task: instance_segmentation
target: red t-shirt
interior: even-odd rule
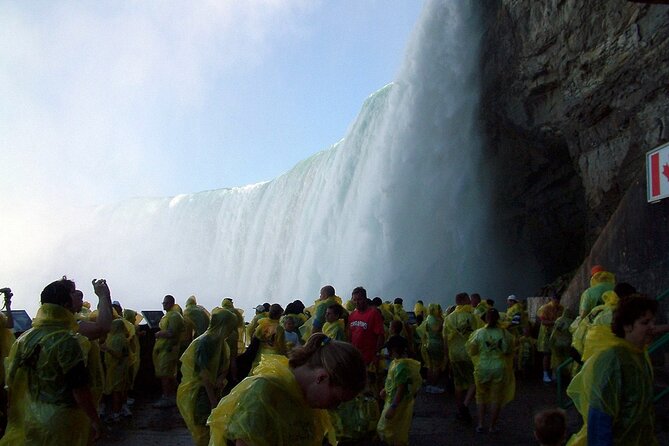
[[[384,336],[384,331],[383,318],[379,310],[374,307],[370,306],[363,313],[358,310],[353,311],[349,317],[349,322],[351,337],[351,343],[361,351],[365,364],[369,364],[374,361],[377,348],[377,340],[379,336]]]

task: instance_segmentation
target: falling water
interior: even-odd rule
[[[223,296],[233,296],[237,305],[247,309],[265,301],[285,303],[298,298],[310,304],[323,284],[333,284],[341,296],[348,296],[353,286],[364,285],[372,296],[405,297],[410,304],[416,299],[446,302],[458,291],[492,292],[505,280],[490,275],[497,257],[487,241],[485,193],[478,173],[481,143],[477,125],[479,40],[482,33],[471,1],[432,1],[426,5],[408,47],[405,60],[396,80],[369,97],[343,140],[303,161],[282,176],[265,183],[156,199],[148,198],[101,206],[80,220],[80,224],[58,251],[59,265],[71,265],[80,281],[103,273],[110,281],[115,297],[138,309],[159,308],[163,293],[172,293],[181,303],[193,292],[207,306],[216,305]]]

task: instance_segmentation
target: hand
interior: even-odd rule
[[[110,298],[110,292],[107,284],[105,279],[93,279],[92,282],[95,293],[99,298]]]

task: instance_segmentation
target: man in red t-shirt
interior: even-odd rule
[[[356,306],[356,308],[349,317],[350,338],[353,345],[361,351],[365,364],[369,366],[376,360],[379,350],[383,347],[385,339],[384,330],[383,318],[379,310],[375,306],[370,306],[366,291],[363,287],[356,287],[352,293],[352,299]]]

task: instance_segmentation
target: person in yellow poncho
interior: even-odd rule
[[[428,307],[428,315],[421,326],[419,330],[421,334],[421,351],[424,363],[427,369],[427,381],[426,392],[438,394],[445,392],[443,388],[437,386],[438,380],[445,367],[445,359],[446,355],[442,330],[443,326],[442,312],[440,304],[431,303]]]
[[[153,350],[153,361],[156,377],[161,381],[162,394],[161,399],[154,404],[155,407],[162,408],[171,407],[175,405],[177,367],[180,351],[180,343],[185,326],[183,318],[179,311],[180,309],[175,303],[175,298],[171,295],[166,295],[163,299],[163,308],[166,312],[159,322],[159,326],[160,330],[155,334],[156,340]]]
[[[322,446],[325,439],[331,444],[337,444],[327,410],[335,408],[342,402],[350,400],[364,388],[366,377],[366,368],[360,352],[350,344],[332,340],[323,333],[314,333],[304,346],[294,349],[290,355],[290,359],[276,355],[264,356],[253,376],[246,378],[221,400],[208,419],[211,435],[210,446],[236,445],[271,446]]]
[[[73,306],[74,282],[62,278],[46,286],[41,294],[41,305],[30,329],[21,336],[12,347],[7,363],[7,373],[6,377],[10,401],[9,423],[5,435],[0,441],[2,446],[31,445],[87,445],[91,439],[97,439],[101,432],[101,425],[88,383],[89,374],[87,368],[88,340],[75,333],[77,326],[74,316]],[[109,290],[104,280],[93,280],[96,295],[109,294]]]
[[[537,341],[537,351],[543,354],[542,362],[543,366],[543,382],[548,383],[552,382],[551,363],[551,348],[549,342],[550,336],[554,328],[555,322],[562,314],[564,309],[560,302],[560,295],[553,295],[548,303],[540,307],[537,314],[541,324]]]
[[[279,321],[283,311],[282,307],[278,304],[271,304],[268,317],[260,320],[256,329],[254,335],[260,342],[260,347],[257,353],[252,367],[255,367],[260,361],[261,355],[266,354],[286,355],[285,333]]]
[[[472,333],[483,326],[483,322],[474,313],[467,293],[458,293],[455,299],[456,305],[455,310],[444,319],[443,335],[448,347],[448,354],[454,382],[457,411],[457,419],[468,423],[472,421],[468,406],[473,397],[475,392],[474,369],[472,361],[467,352],[465,345]]]
[[[230,350],[230,372],[231,384],[235,385],[238,381],[237,358],[245,349],[245,327],[244,323],[243,310],[234,307],[233,299],[228,297],[222,300],[221,304],[221,308],[231,312],[236,316],[236,319],[228,322],[235,325],[236,328],[225,338],[225,342],[227,343]],[[211,312],[218,311],[218,307]]]
[[[590,287],[581,294],[579,304],[579,317],[582,318],[586,317],[594,307],[603,303],[602,298],[602,294],[607,291],[613,290],[615,283],[615,274],[605,271],[603,267],[599,265],[592,266],[591,272]]]
[[[384,387],[380,395],[384,400],[384,406],[377,427],[377,432],[381,440],[386,444],[393,446],[403,446],[409,444],[409,432],[413,416],[413,409],[416,395],[422,386],[422,378],[420,373],[421,365],[418,361],[406,357],[408,346],[408,341],[400,335],[392,335],[386,344],[386,348],[393,359],[390,365]]]
[[[195,296],[191,295],[186,302],[186,306],[183,313],[184,323],[193,329],[192,339],[195,339],[206,331],[209,325],[210,318],[210,314],[205,308],[198,304]]]
[[[111,395],[112,405],[111,421],[118,421],[121,416],[121,409],[124,402],[129,383],[130,353],[130,345],[127,337],[126,322],[124,319],[119,318],[112,321],[110,333],[107,336],[105,342],[100,348],[104,352],[105,364],[105,387],[104,391],[105,395]]]
[[[498,432],[496,424],[502,407],[512,400],[515,395],[515,378],[513,370],[513,336],[503,328],[498,326],[499,314],[496,309],[491,308],[486,315],[486,326],[473,332],[465,345],[474,365],[474,376],[476,384],[476,398],[478,409],[478,421],[477,432],[483,432],[486,412],[490,410],[491,416],[489,431],[493,433]]]
[[[139,323],[143,320],[143,316],[139,314],[134,310],[126,308],[122,312],[122,317],[133,326],[133,331],[129,333],[129,345],[130,349],[129,366],[129,390],[134,389],[134,383],[140,367],[140,345],[138,327]]]
[[[416,318],[416,325],[420,325],[424,319],[426,315],[426,310],[424,306],[424,304],[422,300],[417,300],[417,301],[414,306],[413,310]]]
[[[488,310],[491,306],[484,300],[482,300],[480,294],[476,293],[472,293],[470,297],[471,305],[474,310],[474,314],[478,317],[483,321]]]
[[[342,341],[347,341],[345,326],[345,309],[339,304],[333,304],[328,307],[325,314],[325,323],[322,330],[326,335],[335,340]]]
[[[569,327],[573,320],[572,313],[566,308],[564,312],[556,321],[552,332],[549,338],[549,345],[551,349],[551,369],[555,369],[567,359],[569,358],[569,354],[572,342],[572,336]],[[566,369],[561,373],[565,374],[568,372]]]
[[[584,364],[581,370],[573,379],[567,390],[584,422],[582,429],[570,438],[568,445],[634,445],[653,446],[658,444],[654,433],[653,382],[652,366],[646,349],[653,338],[655,313],[657,309],[657,301],[636,295],[621,300],[615,313],[611,327],[594,326],[589,334],[588,345],[583,356]]]
[[[209,429],[206,424],[207,419],[219,400],[219,396],[223,390],[230,360],[230,350],[228,345],[225,341],[226,337],[236,330],[237,322],[237,316],[228,310],[220,308],[213,311],[208,329],[191,343],[181,358],[182,379],[177,391],[177,406],[197,446],[206,446],[209,442]]]

